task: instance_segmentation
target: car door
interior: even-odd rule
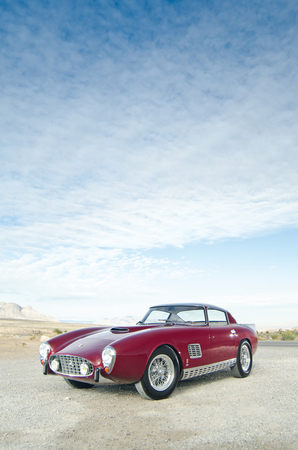
[[[236,347],[236,335],[235,331],[234,326],[229,324],[226,312],[224,311],[213,308],[208,308],[207,310],[209,327],[210,335],[210,363],[212,364],[223,361],[226,361],[236,357],[237,350]]]
[[[184,349],[181,356],[185,367],[190,368],[208,365],[210,361],[210,335],[204,308],[193,308],[177,313],[177,317],[190,326],[187,327],[183,326],[183,336],[180,337],[180,343]]]

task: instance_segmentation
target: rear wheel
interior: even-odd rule
[[[179,361],[174,351],[169,346],[162,346],[154,351],[148,363],[143,376],[141,380],[135,385],[138,392],[143,398],[157,400],[166,398],[172,394],[177,385],[179,378]]]
[[[64,378],[64,381],[69,385],[74,388],[79,389],[88,389],[93,387],[93,385],[91,384],[78,381],[66,378]]]
[[[242,378],[246,377],[250,374],[252,367],[252,354],[251,347],[248,341],[246,340],[245,340],[240,343],[238,350],[237,359],[236,365],[232,368],[232,373],[235,377]]]

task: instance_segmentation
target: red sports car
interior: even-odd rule
[[[238,377],[248,377],[252,368],[252,358],[257,349],[258,342],[256,332],[248,326],[238,324],[229,312],[221,308],[205,304],[168,304],[151,307],[145,316],[136,326],[120,327],[102,327],[86,328],[64,333],[40,345],[40,357],[44,374],[61,375],[68,384],[75,388],[88,388],[105,383],[129,384],[134,383],[141,396],[148,399],[164,399],[173,392],[179,380],[183,380],[231,367],[232,373]]]

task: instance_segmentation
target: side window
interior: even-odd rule
[[[205,324],[205,317],[204,310],[202,309],[198,309],[194,310],[191,310],[181,311],[176,315],[179,317],[185,322],[190,322],[202,324]]]
[[[227,318],[225,312],[223,311],[218,310],[214,309],[208,309],[209,325],[212,326],[218,326],[227,324]]]

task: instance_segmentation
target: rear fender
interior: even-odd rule
[[[247,340],[250,344],[252,350],[252,354],[254,355],[257,349],[258,344],[258,340],[256,332],[255,332],[250,328],[248,328],[244,331],[243,329],[239,331],[238,332],[238,348],[242,341]]]

